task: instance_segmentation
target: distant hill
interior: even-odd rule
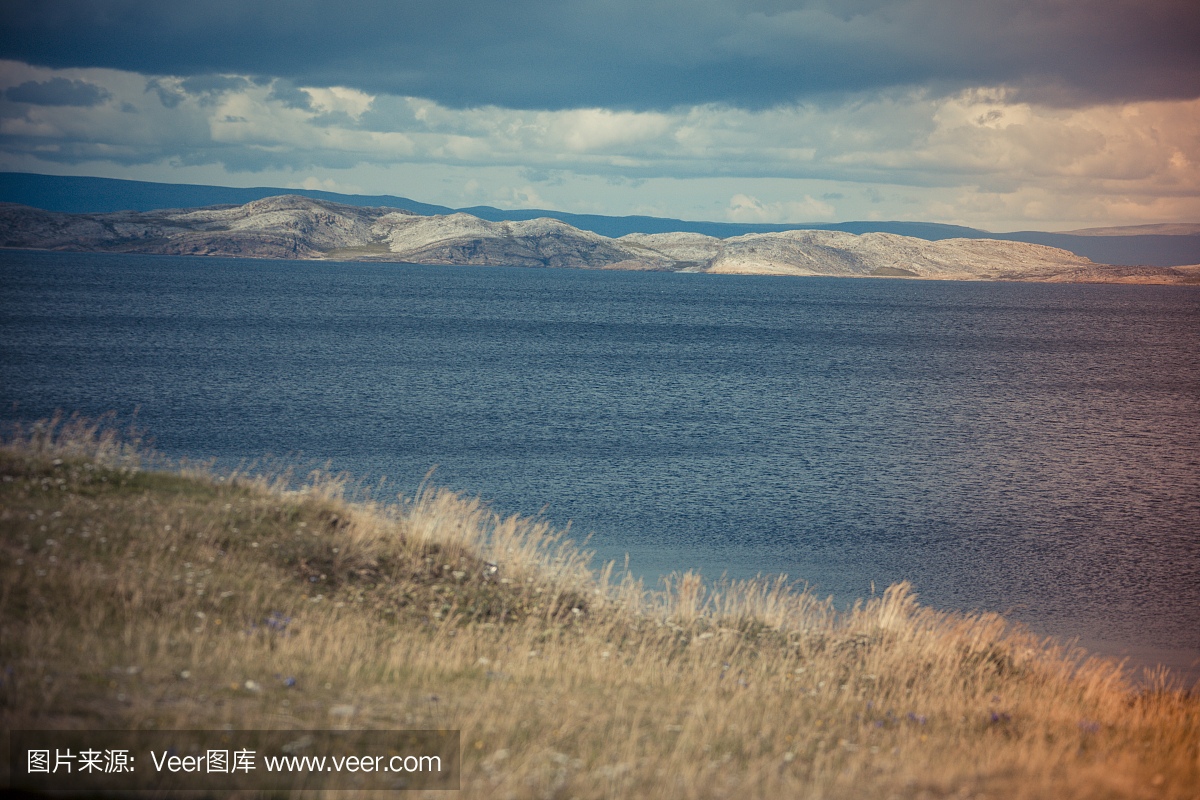
[[[791,223],[786,224],[707,222],[645,216],[613,216],[578,214],[541,209],[504,210],[488,206],[475,206],[457,210],[489,221],[513,221],[552,217],[576,227],[611,237],[618,237],[630,234],[685,233],[696,233],[719,238],[727,238],[753,233],[764,233],[794,230],[827,230],[859,234],[873,232],[891,233],[934,241],[951,238],[983,238],[989,236],[986,232],[968,227],[935,223],[899,222]]]
[[[184,184],[170,184],[91,177],[57,176],[0,172],[0,200],[52,211],[71,213],[102,213],[132,210],[145,212],[173,208],[188,208],[218,205],[241,205],[263,198],[289,194],[363,207],[392,207],[424,215],[449,214],[459,211],[489,221],[521,221],[542,218],[558,219],[575,227],[615,238],[631,233],[693,232],[721,238],[746,234],[801,229],[839,230],[851,233],[886,232],[932,240],[963,237],[976,238],[987,236],[986,232],[964,226],[905,222],[865,222],[790,224],[700,222],[644,216],[613,216],[578,214],[542,209],[503,210],[485,205],[456,209],[391,195],[352,195],[324,191],[270,187],[241,188]]]
[[[1117,265],[1169,267],[1200,264],[1200,235],[1167,235],[1157,234],[1135,235],[1087,235],[1030,231],[985,234],[988,238],[1037,244],[1064,249],[1098,262]]]
[[[217,205],[241,205],[269,197],[288,194],[353,206],[395,208],[421,215],[446,215],[460,211],[489,222],[522,221],[548,217],[612,239],[632,234],[694,233],[724,239],[748,234],[803,230],[835,231],[855,234],[888,233],[931,241],[950,239],[990,239],[1037,244],[1063,249],[1101,264],[1167,267],[1200,264],[1200,233],[1180,233],[1190,227],[1139,226],[1124,233],[1118,228],[1057,233],[1033,231],[998,234],[968,227],[935,223],[891,221],[873,222],[762,224],[690,221],[644,216],[613,216],[578,214],[540,209],[505,210],[487,206],[454,209],[391,195],[350,195],[324,191],[267,187],[241,188],[183,184],[170,184],[89,177],[57,176],[0,172],[0,200],[45,210],[77,214],[206,207]]]
[[[382,261],[448,265],[676,271],[735,274],[1086,282],[1184,283],[1192,280],[1192,274],[1162,267],[1115,267],[1096,263],[1064,250],[1020,242],[964,238],[933,241],[881,232],[860,234],[825,230],[777,231],[719,238],[689,231],[608,237],[550,218],[491,221],[464,213],[424,215],[388,206],[357,206],[292,194],[258,199],[242,205],[223,204],[201,208],[71,214],[0,202],[0,246],[9,248],[126,253],[352,261]]]
[[[261,187],[243,188],[185,184],[171,184],[106,178],[40,175],[29,173],[0,172],[0,202],[16,203],[46,210],[76,214],[127,211],[149,212],[164,209],[193,208],[220,205],[241,205],[268,197],[290,194],[364,207],[391,207],[428,215],[453,213],[454,209],[389,195],[374,196],[341,194],[323,191]]]
[[[1062,233],[1089,236],[1119,236],[1142,235],[1200,235],[1200,223],[1158,223],[1127,226],[1097,227],[1066,231]]]

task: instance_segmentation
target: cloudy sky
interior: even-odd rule
[[[961,223],[998,231],[1200,220],[1200,9],[1195,0],[378,0],[365,1],[155,0],[6,0],[0,8],[0,170],[243,186],[272,185],[403,196],[453,206],[540,207],[587,213],[661,215],[692,219],[783,222],[888,219]]]

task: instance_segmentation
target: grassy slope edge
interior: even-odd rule
[[[588,568],[587,555],[537,519],[499,518],[480,503],[437,489],[392,504],[350,499],[346,483],[325,476],[294,492],[266,479],[143,469],[138,450],[93,426],[78,422],[20,431],[0,449],[0,701],[5,728],[457,728],[463,732],[463,794],[474,797],[1045,797],[1196,797],[1200,779],[1200,697],[1162,685],[1133,689],[1113,663],[1083,658],[1014,629],[998,616],[946,614],[919,606],[905,584],[839,614],[825,601],[776,581],[707,585],[694,574],[677,575],[657,592]]]

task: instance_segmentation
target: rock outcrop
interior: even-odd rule
[[[722,239],[695,233],[630,234],[614,240],[547,217],[525,221],[490,222],[462,213],[427,217],[392,208],[365,208],[285,194],[235,206],[74,215],[0,203],[0,247],[13,248],[269,258],[408,262],[441,265],[513,266],[555,268],[663,270],[735,274],[1007,280],[1167,283],[1196,282],[1195,270],[1152,267],[1110,267],[1053,247],[991,239],[950,239],[932,241],[885,233],[852,234],[838,231],[805,230],[752,234]]]

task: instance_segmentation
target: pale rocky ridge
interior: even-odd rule
[[[554,219],[490,222],[462,213],[427,217],[392,208],[367,208],[285,194],[235,206],[74,215],[0,203],[0,247],[36,249],[270,258],[408,262],[427,264],[678,271],[738,274],[956,279],[1165,283],[1191,283],[1200,280],[1197,270],[1185,268],[1106,266],[1060,249],[1021,242],[981,239],[948,239],[932,241],[885,233],[852,234],[838,231],[804,230],[744,235],[723,240],[697,233],[632,234],[615,239],[581,230]]]

